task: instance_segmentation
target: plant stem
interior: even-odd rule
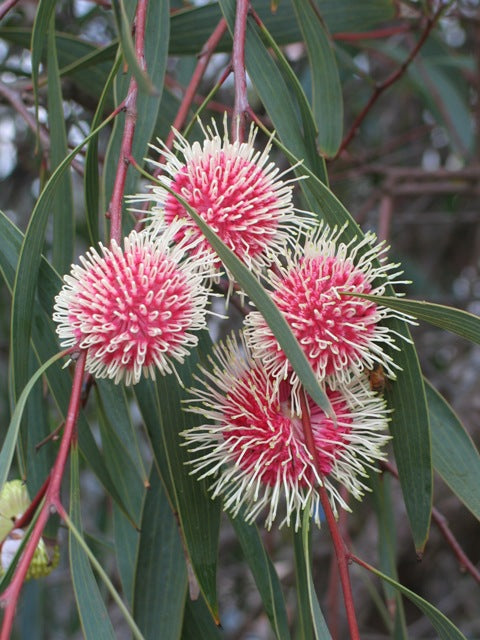
[[[249,8],[249,0],[237,0],[236,7],[236,13],[233,43],[233,55],[232,62],[234,74],[234,84],[235,90],[234,111],[232,123],[232,140],[243,141],[245,136],[245,127],[246,117],[249,107],[247,95],[247,89],[245,63],[245,44],[247,19]]]
[[[76,425],[80,406],[83,376],[84,372],[87,352],[82,350],[76,364],[70,400],[63,435],[54,465],[48,479],[48,485],[45,491],[45,499],[42,505],[30,537],[27,542],[23,553],[19,561],[12,579],[9,585],[0,597],[0,601],[5,607],[0,636],[0,640],[9,640],[16,608],[23,583],[32,559],[46,524],[50,516],[61,508],[60,497],[60,490],[63,476],[70,448],[76,437]]]
[[[348,569],[348,561],[350,558],[350,554],[342,538],[323,482],[318,488],[322,506],[324,511],[334,547],[343,594],[349,630],[351,640],[360,640],[357,620],[353,601],[353,597]],[[311,424],[309,410],[307,404],[305,391],[300,396],[302,415],[302,421],[305,439],[308,448],[313,458],[318,475],[322,478],[323,476],[314,440]]]
[[[125,101],[126,115],[118,165],[108,211],[111,223],[110,228],[110,239],[120,244],[122,233],[122,206],[124,195],[126,179],[129,166],[129,158],[132,152],[133,140],[136,126],[138,85],[134,76],[132,75]],[[146,15],[149,0],[138,0],[135,22],[135,50],[137,59],[141,68],[145,70],[145,60],[144,56]]]

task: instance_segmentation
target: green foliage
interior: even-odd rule
[[[70,369],[64,367],[52,315],[55,297],[74,258],[99,241],[108,244],[112,193],[121,188],[122,230],[126,234],[137,222],[124,197],[145,190],[144,175],[153,168],[145,159],[158,136],[164,141],[183,106],[189,140],[202,135],[192,115],[202,103],[202,120],[221,122],[235,100],[231,86],[214,84],[230,63],[239,1],[221,0],[197,6],[160,0],[113,0],[111,9],[95,3],[82,15],[78,3],[41,0],[31,16],[30,7],[14,6],[1,19],[0,34],[3,44],[0,127],[8,120],[18,150],[16,166],[5,172],[0,216],[0,331],[6,330],[0,346],[0,381],[8,380],[0,396],[1,437],[0,486],[10,477],[24,476],[33,496],[45,480],[57,453],[56,432],[67,418],[72,384]],[[469,76],[476,61],[469,47],[474,39],[463,2],[450,2],[448,20],[437,22],[414,60],[408,58],[426,21],[429,3],[404,2],[400,17],[394,0],[280,0],[274,12],[272,0],[253,0],[246,26],[245,53],[249,103],[262,128],[256,144],[273,141],[272,159],[280,166],[295,165],[297,204],[332,226],[342,227],[342,241],[355,242],[377,220],[371,215],[379,201],[379,233],[387,236],[381,207],[396,206],[399,214],[389,228],[393,250],[409,274],[419,274],[405,298],[388,291],[381,303],[462,339],[460,350],[480,342],[480,321],[474,299],[454,299],[463,271],[453,274],[467,241],[460,219],[478,175],[467,170],[478,141]],[[209,483],[192,475],[191,458],[180,433],[204,423],[204,418],[183,408],[200,366],[208,364],[214,342],[206,333],[175,375],[144,379],[131,390],[104,380],[86,380],[75,440],[70,453],[70,497],[61,496],[68,536],[61,537],[63,565],[72,577],[58,602],[54,572],[39,588],[39,606],[35,606],[36,628],[92,638],[114,638],[127,631],[135,637],[189,640],[239,637],[263,617],[270,627],[265,638],[328,638],[340,618],[331,603],[336,578],[327,586],[331,550],[325,522],[320,532],[313,530],[305,508],[302,527],[291,535],[276,531],[265,534],[238,515],[227,524],[220,499],[212,500]],[[380,612],[381,623],[372,626],[371,616],[359,617],[362,633],[407,638],[418,614],[403,605],[407,597],[441,638],[461,638],[480,631],[458,603],[449,620],[438,607],[402,584],[400,527],[411,555],[415,549],[428,555],[434,471],[461,507],[480,520],[480,458],[470,420],[449,405],[456,398],[439,376],[441,367],[421,346],[423,334],[394,318],[387,322],[400,339],[393,357],[400,368],[396,381],[387,381],[385,395],[391,414],[392,453],[403,495],[395,491],[395,479],[371,472],[371,498],[362,505],[350,504],[352,548],[361,548],[363,524],[378,537],[378,570],[370,566],[368,611]],[[328,413],[332,408],[301,347],[264,285],[197,213],[186,205],[189,213],[247,297],[263,315],[309,395]],[[429,233],[414,234],[401,217],[408,192],[403,181],[413,166],[420,169],[408,186],[418,188],[417,210],[426,185],[435,182],[429,202],[448,211],[446,224],[460,225],[461,249],[446,247],[441,269],[429,269],[428,256],[437,248],[420,244]],[[195,101],[186,105],[186,83],[193,81],[196,64],[211,53],[203,48],[221,20],[227,27],[214,48],[217,53],[195,90]],[[337,154],[375,87],[406,62],[404,73],[379,91],[379,100],[367,110],[344,153]],[[16,637],[20,638],[31,610],[26,601],[17,614]],[[138,43],[136,29],[145,9],[145,43]],[[466,44],[452,45],[452,27],[462,30]],[[437,153],[440,169],[428,167],[428,153]],[[126,140],[135,104],[131,145]],[[253,577],[255,596],[244,596]],[[229,300],[219,313],[234,314]],[[119,168],[129,166],[119,188]],[[454,308],[471,302],[467,311]]]

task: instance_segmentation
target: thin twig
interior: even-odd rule
[[[232,123],[232,140],[244,141],[245,131],[246,117],[249,107],[247,95],[247,89],[245,63],[245,44],[247,19],[249,8],[249,0],[237,0],[236,7],[236,13],[233,44],[233,53],[232,62],[234,74],[235,99],[234,104],[234,113]]]
[[[405,25],[400,25],[363,32],[337,32],[331,35],[334,40],[349,42],[354,42],[366,40],[381,39],[410,31],[411,26],[407,24]]]
[[[431,31],[438,21],[444,9],[444,5],[440,6],[434,15],[427,18],[427,24],[417,43],[407,58],[396,71],[391,74],[384,82],[376,86],[369,100],[355,120],[351,128],[343,140],[336,157],[341,154],[351,141],[356,134],[361,124],[379,97],[391,86],[402,77],[426,41]]]
[[[360,640],[360,638],[354,605],[349,573],[348,568],[348,563],[350,554],[340,533],[335,517],[333,513],[324,483],[322,482],[318,489],[322,506],[324,511],[335,551],[337,562],[343,593],[346,613],[350,634],[351,640]],[[322,479],[321,467],[314,440],[305,393],[303,391],[300,396],[302,415],[302,422],[306,445],[312,456],[318,474]]]
[[[0,21],[15,5],[20,1],[18,0],[5,0],[0,6]]]

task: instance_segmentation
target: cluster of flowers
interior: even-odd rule
[[[266,507],[266,527],[270,527],[284,501],[282,522],[299,524],[301,512],[308,503],[317,523],[320,516],[318,486],[325,485],[335,513],[338,505],[348,508],[337,486],[342,485],[357,498],[364,493],[367,470],[384,457],[389,413],[383,397],[370,389],[367,372],[380,365],[389,377],[395,377],[396,365],[389,351],[399,348],[383,320],[393,316],[404,317],[356,294],[384,295],[387,284],[398,283],[397,265],[387,264],[384,245],[376,245],[373,233],[349,243],[341,242],[342,231],[320,223],[315,215],[295,210],[292,198],[294,179],[282,173],[269,159],[270,144],[261,152],[255,151],[253,127],[246,142],[231,142],[214,127],[204,130],[205,142],[191,145],[178,133],[175,146],[178,156],[165,149],[158,149],[166,158],[158,184],[147,194],[135,198],[153,203],[146,230],[127,236],[123,249],[113,242],[110,248],[91,249],[70,274],[56,300],[54,319],[63,346],[88,350],[86,369],[95,375],[134,385],[144,376],[175,372],[175,361],[181,363],[198,339],[194,332],[206,327],[206,309],[212,282],[220,276],[222,264],[172,191],[188,202],[228,246],[265,284],[303,349],[335,413],[336,422],[306,396],[298,378],[261,313],[253,309],[246,317],[242,334],[214,347],[209,368],[202,368],[188,408],[206,418],[206,422],[183,434],[192,456],[193,471],[199,478],[213,477],[213,496],[223,495],[226,509],[251,521]],[[302,422],[302,407],[308,412],[319,465],[306,445]]]

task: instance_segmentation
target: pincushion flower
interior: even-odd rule
[[[300,525],[302,512],[311,497],[311,516],[319,524],[319,485],[324,484],[335,514],[338,506],[349,509],[338,490],[338,485],[343,485],[355,498],[360,498],[366,488],[363,479],[377,460],[384,458],[383,448],[389,437],[386,433],[388,413],[384,399],[372,393],[362,378],[350,383],[348,391],[325,389],[337,419],[337,425],[311,400],[307,397],[313,435],[320,467],[320,474],[305,442],[301,415],[295,414],[290,400],[288,383],[275,384],[260,362],[251,357],[244,342],[229,341],[216,346],[211,360],[212,370],[202,369],[203,378],[198,378],[199,386],[190,390],[189,410],[201,414],[208,422],[185,431],[183,435],[191,455],[190,463],[199,479],[214,478],[211,485],[212,497],[223,496],[225,509],[235,516],[244,508],[247,522],[253,521],[260,512],[266,510],[266,527],[270,528],[284,503],[282,524],[294,521],[295,529]]]
[[[62,346],[87,350],[86,370],[98,377],[112,378],[117,383],[124,380],[127,385],[137,383],[143,375],[154,378],[156,369],[162,374],[175,372],[174,361],[181,363],[198,340],[194,332],[206,328],[206,306],[209,294],[203,282],[210,269],[211,259],[198,253],[195,258],[187,256],[190,245],[187,236],[181,243],[172,243],[179,226],[173,226],[155,239],[145,232],[140,233],[132,232],[124,241],[124,249],[113,240],[110,248],[100,245],[99,252],[92,247],[80,260],[82,265],[73,265],[70,274],[64,277],[64,286],[56,298],[54,318]]]
[[[280,250],[291,234],[296,235],[305,225],[305,217],[296,213],[292,201],[293,178],[284,180],[285,175],[269,159],[270,143],[261,151],[257,151],[254,146],[257,130],[252,124],[247,142],[229,141],[225,120],[223,139],[213,121],[212,127],[202,128],[205,136],[203,143],[195,142],[191,144],[177,132],[174,147],[179,153],[179,157],[166,148],[155,150],[166,158],[165,164],[157,164],[162,170],[159,181],[184,198],[219,236],[224,243],[251,269],[260,269],[270,263],[269,252]],[[174,221],[181,220],[184,228],[176,235],[179,240],[187,232],[198,240],[196,251],[213,251],[193,220],[179,201],[162,186],[155,185],[150,196],[134,196],[138,200],[151,200],[154,204],[151,211],[151,223],[154,230],[160,231]],[[217,273],[221,263],[214,253]]]
[[[346,383],[378,364],[382,365],[387,375],[394,378],[398,366],[385,348],[398,350],[394,332],[382,323],[385,319],[393,317],[410,320],[409,316],[388,309],[379,303],[358,297],[353,294],[384,295],[387,285],[400,283],[398,265],[386,263],[385,253],[388,248],[382,244],[374,246],[376,238],[373,233],[367,233],[362,240],[355,239],[347,244],[340,241],[342,229],[330,229],[326,224],[321,226],[307,238],[305,247],[298,246],[292,251],[287,251],[285,261],[277,260],[275,269],[269,271],[268,280],[273,299],[284,315],[292,331],[298,340],[319,380],[325,380],[333,388]],[[299,387],[299,380],[262,315],[254,310],[245,319],[245,335],[254,355],[277,381],[289,379],[295,395]]]

